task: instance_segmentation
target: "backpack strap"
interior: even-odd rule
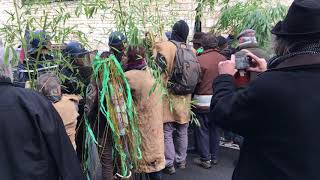
[[[188,46],[186,43],[182,42],[178,42],[174,40],[170,40],[170,42],[171,42],[178,48],[182,48],[181,45],[185,45],[187,48]]]

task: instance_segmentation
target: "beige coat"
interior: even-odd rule
[[[171,122],[176,122],[180,124],[184,124],[189,122],[190,118],[191,95],[192,94],[182,96],[176,95],[173,94],[169,92],[170,101],[169,102],[168,97],[164,97],[163,101],[164,115],[164,123]],[[154,52],[155,58],[157,53],[160,53],[165,58],[167,66],[167,71],[170,75],[173,69],[174,62],[177,49],[175,45],[172,43],[168,41],[163,41],[165,42],[160,42],[155,44],[154,48]],[[169,77],[167,74],[163,74],[163,77],[165,85],[168,83]]]
[[[142,139],[141,149],[142,151],[142,159],[139,163],[137,171],[139,172],[146,173],[157,172],[165,168],[164,144],[163,121],[163,106],[161,100],[161,95],[157,88],[150,95],[150,92],[155,82],[152,76],[149,71],[136,70],[132,70],[125,73],[132,92],[133,99],[138,116],[138,124]]]
[[[53,104],[53,105],[59,114],[61,118],[63,121],[66,131],[75,150],[76,150],[75,136],[76,134],[77,117],[79,116],[78,111],[78,106],[79,102],[82,98],[80,96],[74,95],[70,95],[64,94],[59,102]]]

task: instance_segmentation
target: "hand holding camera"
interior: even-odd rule
[[[249,51],[247,50],[242,50],[231,56],[231,60],[225,61],[219,63],[219,74],[228,74],[233,76],[235,75],[237,71],[248,71],[259,72],[263,72],[267,70],[267,63],[265,59],[261,58],[258,57]]]
[[[239,52],[238,53],[240,53],[240,59],[237,59],[237,53],[236,54],[236,69],[240,70],[244,70],[256,72],[263,72],[267,70],[267,63],[265,59],[264,58],[260,58],[258,57],[248,50],[243,50]],[[239,65],[237,68],[237,64]]]
[[[236,56],[232,55],[230,60],[223,61],[218,64],[218,70],[220,75],[222,74],[226,74],[234,76],[234,74],[238,71],[235,68],[235,57]]]

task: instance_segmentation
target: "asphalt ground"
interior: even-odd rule
[[[197,157],[198,156],[194,153],[189,153],[187,159],[187,168],[183,170],[177,169],[177,170],[176,174],[172,175],[165,175],[163,176],[163,180],[231,180],[232,175],[234,168],[234,163],[237,159],[239,155],[239,151],[237,150],[232,149],[223,147],[220,147],[219,159],[219,163],[211,168],[212,169],[206,169],[199,167],[193,163],[193,159]]]

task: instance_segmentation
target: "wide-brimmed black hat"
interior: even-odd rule
[[[278,36],[290,37],[305,38],[320,38],[320,0],[295,0],[292,4],[285,19],[282,21],[278,22],[271,32]]]

